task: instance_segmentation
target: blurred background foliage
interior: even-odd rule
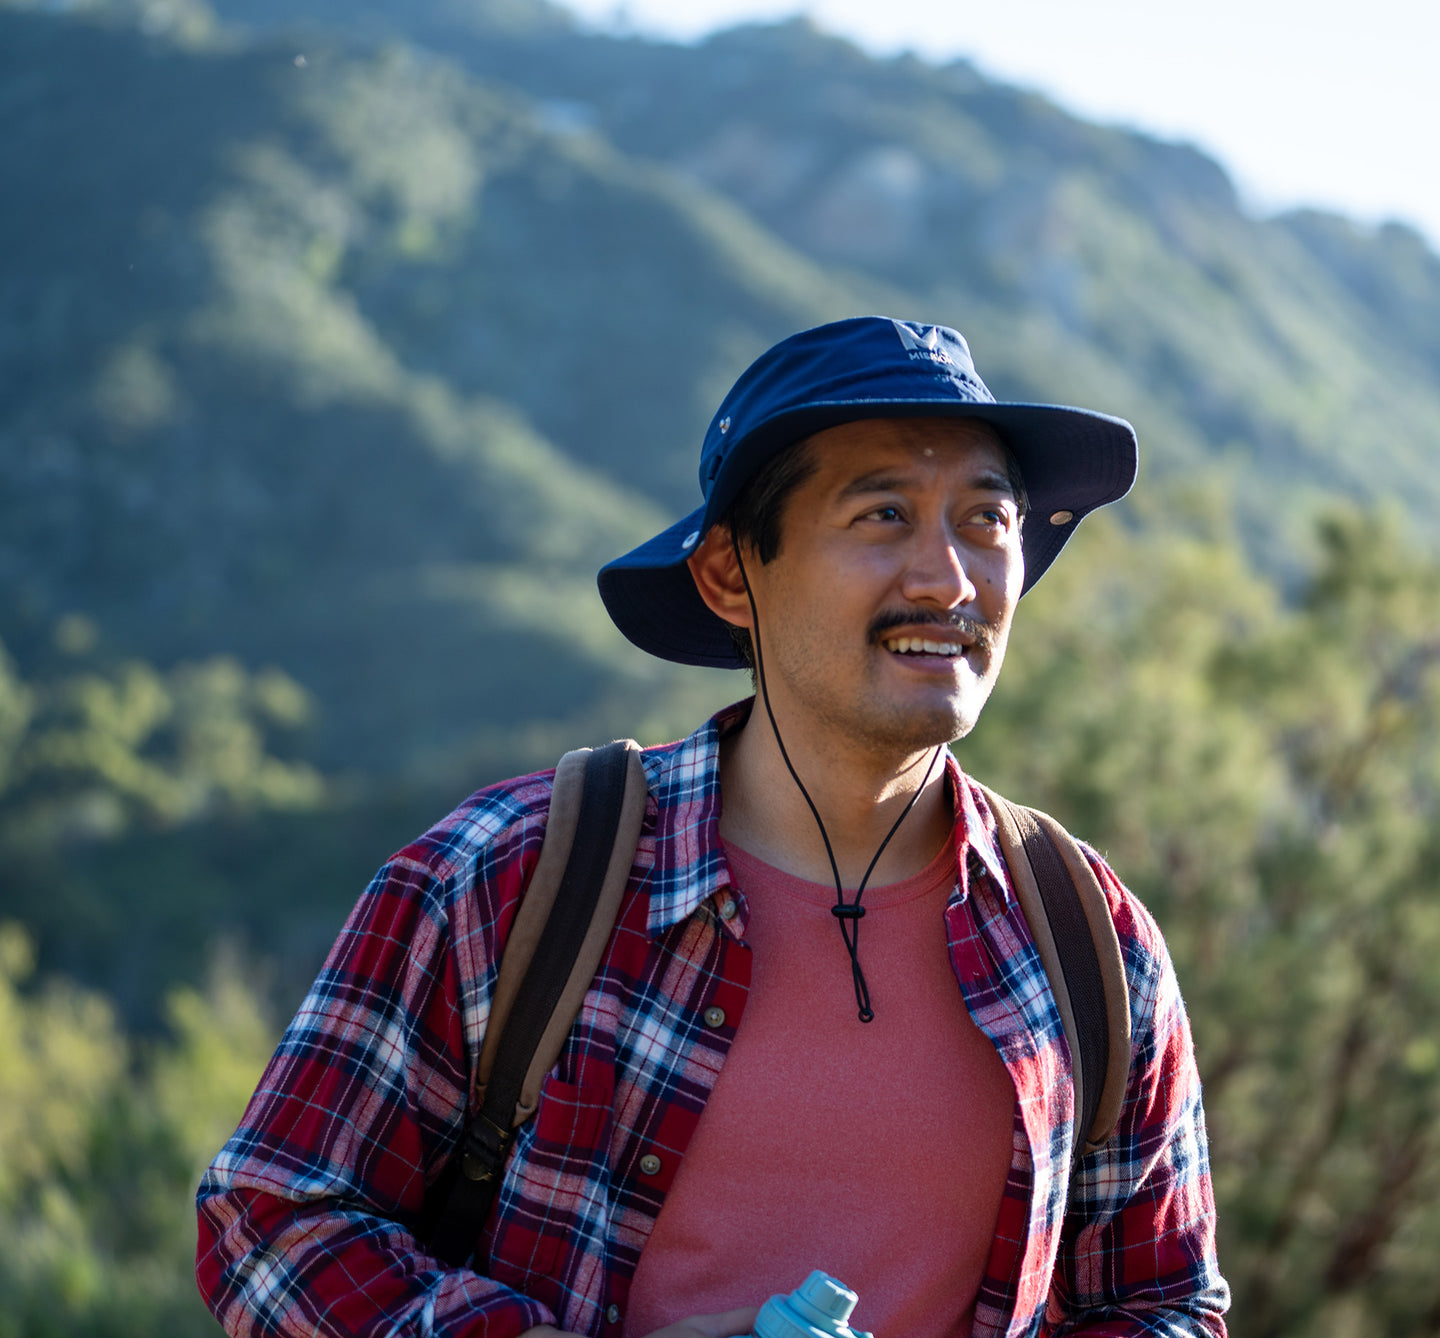
[[[206,993],[178,987],[167,998],[165,1039],[127,1037],[111,1003],[101,994],[55,977],[34,989],[32,944],[23,928],[0,925],[0,1211],[0,1333],[7,1335],[200,1335],[220,1332],[198,1300],[189,1263],[194,1251],[192,1192],[199,1171],[233,1127],[274,1044],[275,1028],[231,965],[217,961]]]
[[[595,597],[594,568],[695,504],[695,443],[732,377],[775,338],[817,321],[874,309],[959,325],[996,393],[1107,408],[1137,422],[1145,472],[1132,499],[1088,524],[1022,609],[1002,683],[961,761],[1014,798],[1050,809],[1110,857],[1166,929],[1196,1027],[1238,1338],[1343,1338],[1440,1330],[1440,886],[1440,578],[1434,518],[1440,505],[1440,261],[1414,233],[1306,211],[1260,220],[1243,211],[1222,168],[1192,149],[1085,122],[965,65],[872,59],[802,22],[738,29],[691,48],[587,34],[542,0],[214,0],[0,0],[0,1076],[0,1336],[214,1334],[190,1279],[191,1193],[360,888],[383,858],[475,787],[612,735],[676,738],[744,681],[650,662],[615,634]]]
[[[1201,521],[1189,535],[1133,535],[1103,521],[1089,537],[1100,542],[1029,596],[1023,617],[1046,630],[1043,644],[1029,638],[962,756],[970,768],[1091,835],[1155,914],[1166,933],[1189,1005],[1203,1080],[1222,1230],[1222,1259],[1236,1292],[1236,1334],[1431,1333],[1440,1318],[1433,1252],[1440,1234],[1440,1056],[1435,1023],[1440,1006],[1440,846],[1435,827],[1440,791],[1440,567],[1400,539],[1393,513],[1337,509],[1319,525],[1320,558],[1303,588],[1288,602],[1244,560],[1226,525]]]

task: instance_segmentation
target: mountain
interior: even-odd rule
[[[845,311],[853,300],[730,207],[609,149],[548,130],[528,100],[404,48],[359,55],[318,51],[298,66],[288,46],[185,48],[131,30],[0,10],[0,86],[6,89],[0,175],[18,186],[0,229],[0,636],[27,669],[44,668],[53,623],[76,612],[94,621],[110,654],[173,663],[218,649],[292,672],[322,704],[315,756],[325,767],[425,768],[483,734],[551,713],[582,720],[615,691],[650,709],[667,671],[628,653],[594,596],[594,568],[652,531],[691,483],[691,448],[717,386],[775,336]]]
[[[1230,477],[1257,550],[1283,567],[1317,495],[1396,493],[1428,530],[1440,493],[1431,460],[1440,407],[1440,262],[1403,229],[1368,234],[1333,216],[1247,217],[1220,167],[1192,149],[1089,124],[959,64],[874,59],[802,22],[735,30],[693,47],[590,35],[543,3],[430,0],[412,6],[238,5],[203,8],[135,4],[66,12],[0,8],[0,169],[13,202],[0,224],[0,637],[28,669],[43,673],[55,621],[76,612],[96,622],[109,655],[172,664],[219,650],[290,671],[321,703],[314,755],[325,767],[426,770],[542,714],[604,732],[683,687],[615,637],[593,597],[593,568],[696,500],[693,446],[724,387],[754,354],[790,329],[880,308],[961,325],[997,394],[1085,403],[1133,418],[1152,480],[1219,472]]]
[[[594,36],[558,23],[484,24],[485,5],[428,4],[391,12],[392,37],[435,41],[470,71],[530,92],[553,116],[721,195],[829,272],[878,281],[904,309],[961,325],[996,393],[1094,404],[1134,419],[1156,478],[1184,477],[1218,462],[1236,479],[1268,560],[1280,563],[1317,493],[1410,497],[1418,524],[1431,533],[1440,474],[1433,466],[1440,411],[1440,262],[1415,232],[1395,224],[1374,232],[1332,215],[1305,212],[1262,221],[1244,212],[1223,169],[1194,148],[1076,119],[1039,96],[987,80],[962,60],[941,69],[908,56],[879,61],[803,21],[725,31],[694,47]],[[237,21],[248,7],[227,0],[220,10]]]

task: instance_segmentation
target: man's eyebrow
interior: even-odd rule
[[[990,470],[985,470],[971,479],[971,486],[978,490],[1001,492],[1018,502],[1015,486],[1007,473]]]
[[[882,491],[902,491],[913,483],[913,476],[887,468],[858,476],[845,485],[836,496],[838,501]],[[1012,481],[1006,473],[986,468],[973,475],[967,485],[978,491],[999,492],[1019,502]]]
[[[873,471],[854,478],[842,488],[836,500],[845,500],[852,497],[875,492],[901,490],[911,481],[905,475],[890,469]]]

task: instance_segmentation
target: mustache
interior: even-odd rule
[[[991,624],[959,612],[944,614],[931,610],[882,610],[869,626],[869,639],[877,645],[886,633],[898,627],[932,626],[940,629],[960,631],[972,639],[976,647],[986,652],[993,651],[996,639],[995,630]]]

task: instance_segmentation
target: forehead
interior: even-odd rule
[[[805,442],[819,481],[843,484],[851,478],[879,468],[904,465],[941,466],[1004,478],[1007,474],[1006,452],[996,428],[980,420],[967,418],[882,418],[857,420],[819,431]]]

